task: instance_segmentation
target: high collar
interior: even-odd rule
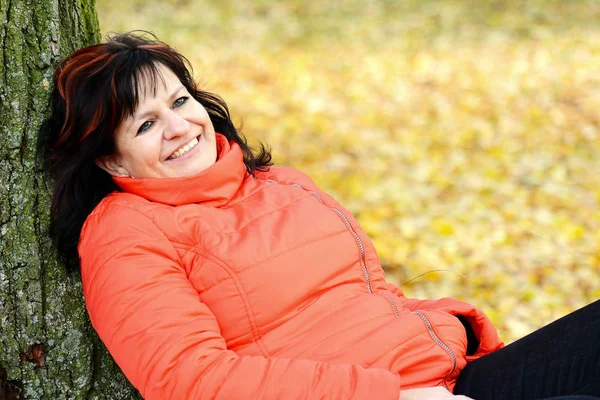
[[[187,204],[198,203],[214,207],[218,207],[228,203],[234,196],[239,189],[247,173],[243,158],[242,151],[238,144],[233,141],[229,142],[225,136],[216,133],[217,149],[217,161],[207,169],[194,176],[175,178],[147,178],[143,179],[126,177],[113,177],[113,179],[123,192],[131,193],[155,202],[176,206]]]

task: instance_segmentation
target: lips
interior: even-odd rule
[[[194,148],[199,143],[198,138],[199,137],[195,137],[189,142],[184,145],[171,154],[167,159],[170,160],[176,159],[182,156]]]

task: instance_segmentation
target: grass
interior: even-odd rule
[[[497,325],[507,343],[569,312],[600,297],[600,162],[598,141],[600,133],[600,30],[600,1],[394,1],[342,0],[327,2],[240,0],[222,2],[203,0],[137,1],[97,0],[102,32],[149,29],[190,58],[197,78],[206,89],[220,94],[229,104],[235,120],[252,142],[263,141],[271,144],[277,164],[292,165],[304,171],[354,213],[374,241],[391,280],[401,283],[409,297],[455,296],[482,307]],[[456,272],[428,272],[440,269]]]

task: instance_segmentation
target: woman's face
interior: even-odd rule
[[[155,92],[148,82],[142,81],[141,96],[139,105],[133,116],[123,120],[116,129],[115,136],[116,151],[113,155],[96,159],[97,164],[114,176],[129,176],[135,178],[172,178],[196,175],[211,166],[216,160],[217,155],[215,131],[205,108],[191,96],[174,73],[163,65],[157,66],[164,79],[164,86],[159,78]]]

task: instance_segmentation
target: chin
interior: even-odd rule
[[[200,165],[194,168],[187,169],[180,174],[180,176],[194,176],[199,174],[209,168],[213,163],[209,164]]]

